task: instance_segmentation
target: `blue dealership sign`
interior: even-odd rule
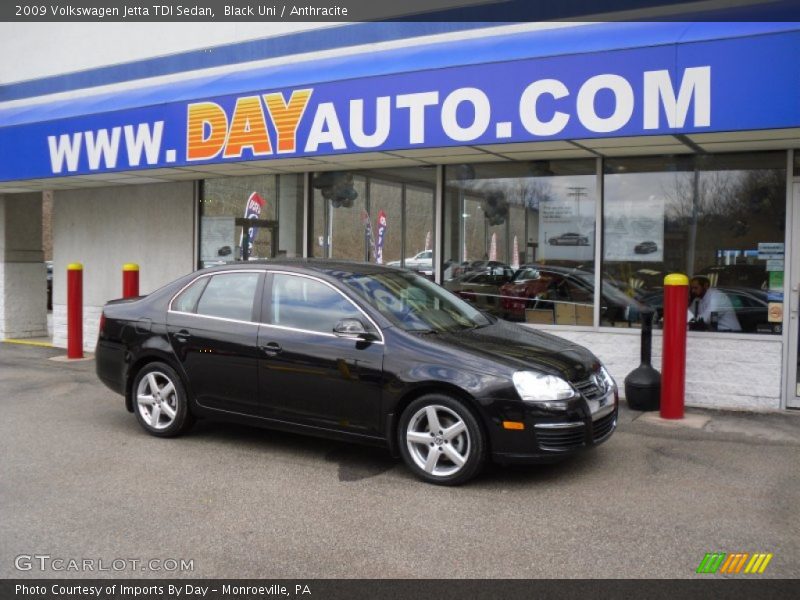
[[[800,55],[800,31],[789,31],[766,35],[497,62],[347,79],[274,89],[265,78],[263,88],[243,93],[207,96],[115,111],[0,127],[0,181],[232,162],[426,148],[613,137],[721,132],[800,127],[800,76],[790,61]]]

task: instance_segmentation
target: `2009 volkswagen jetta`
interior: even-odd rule
[[[616,427],[618,405],[617,388],[607,371],[589,351],[562,339],[490,317],[437,285],[416,274],[389,267],[348,262],[283,260],[222,266],[192,273],[143,298],[111,301],[104,307],[96,353],[97,376],[111,389],[125,396],[125,405],[149,434],[172,437],[186,430],[196,418],[214,418],[386,446],[422,479],[437,484],[461,484],[476,475],[488,458],[502,463],[551,461],[607,440]]]

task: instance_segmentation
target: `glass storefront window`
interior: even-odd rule
[[[604,216],[603,287],[655,311],[657,326],[663,314],[663,280],[665,275],[674,272],[702,278],[694,283],[694,296],[690,301],[690,308],[696,316],[692,329],[778,334],[782,328],[783,270],[786,206],[786,154],[782,152],[719,155],[608,159],[605,163],[604,194]],[[609,317],[600,324],[615,324]]]
[[[793,173],[795,177],[800,177],[800,148],[794,150],[794,158]]]
[[[432,277],[433,269],[435,168],[379,169],[360,172],[319,172],[312,175],[312,194],[314,241],[312,248],[313,256],[375,262],[408,268]]]
[[[334,196],[329,203],[329,225],[328,236],[331,241],[328,250],[328,257],[333,258],[351,260],[364,260],[367,249],[367,242],[364,232],[363,224],[367,209],[366,200],[366,183],[364,177],[356,176],[349,180],[348,194],[356,193],[354,198]]]
[[[403,185],[399,183],[371,177],[368,177],[370,214],[372,218],[373,235],[375,239],[375,252],[380,248],[380,262],[384,264],[391,262],[400,261],[402,254],[402,236],[400,232],[390,232],[389,226],[398,227],[401,223],[403,192]],[[373,261],[378,262],[378,256],[372,256]]]
[[[217,178],[203,181],[200,203],[200,267],[206,267],[237,261],[270,258],[277,256],[302,256],[303,193],[302,175],[267,175]]]
[[[414,264],[419,265],[426,274],[433,275],[433,243],[435,238],[434,225],[435,196],[433,186],[424,187],[412,184],[406,184],[404,200],[404,251],[403,265],[407,264],[406,268],[414,268]]]
[[[590,160],[544,161],[456,165],[445,169],[443,285],[483,309],[508,319],[541,323],[572,325],[593,325],[595,229],[597,162]]]

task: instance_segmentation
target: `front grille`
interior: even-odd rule
[[[598,377],[593,376],[585,380],[573,384],[579,393],[589,400],[597,400],[605,396],[607,390],[601,379]]]
[[[592,427],[593,427],[592,436],[594,442],[598,442],[608,436],[615,429],[617,416],[615,412],[611,412],[611,413],[594,421]]]
[[[577,448],[585,445],[585,431],[583,423],[571,424],[567,427],[558,427],[554,428],[550,427],[536,426],[535,429],[538,442],[541,449],[553,451],[563,451]]]

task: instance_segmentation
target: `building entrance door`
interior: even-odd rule
[[[235,225],[242,228],[242,241],[239,259],[246,261],[252,258],[275,258],[278,253],[278,221],[244,218],[236,218]],[[263,232],[261,235],[266,238],[268,246],[268,256],[253,254],[253,245],[249,236],[256,235],[257,230]]]
[[[793,183],[791,215],[792,226],[791,271],[787,274],[790,278],[788,289],[789,296],[787,304],[790,312],[786,317],[785,322],[788,328],[788,342],[789,346],[788,359],[786,402],[787,408],[800,408],[800,352],[798,351],[800,343],[800,238],[800,187],[800,179],[795,179]]]

